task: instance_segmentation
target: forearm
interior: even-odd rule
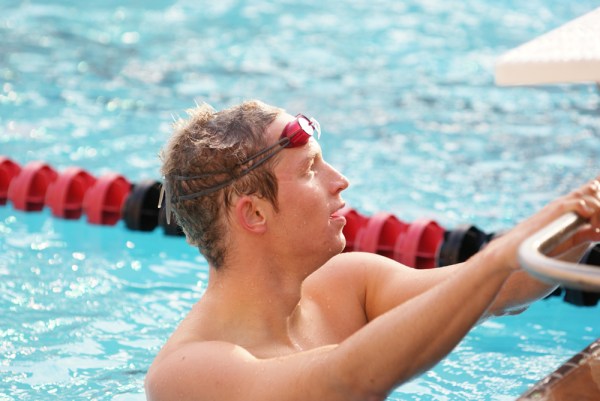
[[[557,286],[556,284],[544,282],[532,276],[525,271],[517,271],[510,276],[506,281],[493,304],[487,312],[486,317],[491,316],[499,316],[517,313],[523,311],[533,302],[545,297],[554,291]],[[589,245],[584,243],[569,250],[559,255],[553,255],[558,259],[571,262],[575,262],[579,261]]]
[[[553,284],[546,283],[531,276],[526,271],[519,271],[512,274],[506,281],[492,305],[488,310],[483,318],[494,316],[500,316],[519,313],[523,311],[533,302],[545,297],[554,291],[557,286]]]
[[[498,263],[487,263],[482,257],[478,256],[466,263],[454,276],[427,291],[389,311],[371,322],[340,345],[337,354],[340,367],[350,382],[359,388],[354,390],[357,394],[369,393],[381,395],[385,394],[395,387],[434,365],[454,348],[485,312],[490,305],[511,271],[497,267]]]

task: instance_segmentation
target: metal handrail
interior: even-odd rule
[[[574,213],[568,213],[557,219],[524,241],[519,248],[518,255],[521,264],[526,271],[544,281],[564,286],[564,287],[589,291],[600,291],[600,267],[586,264],[580,264],[563,261],[546,256],[556,245],[568,238],[580,227],[588,221]]]

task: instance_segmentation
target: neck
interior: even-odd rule
[[[289,332],[289,328],[299,316],[300,312],[299,303],[301,297],[302,283],[306,275],[301,275],[289,265],[277,264],[272,261],[258,260],[247,260],[243,263],[229,263],[218,269],[211,268],[208,287],[202,301],[206,302],[214,314],[228,331],[233,333],[237,332],[242,333],[249,343],[261,343],[267,341],[291,342]]]

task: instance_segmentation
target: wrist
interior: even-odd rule
[[[501,237],[487,244],[485,248],[472,257],[476,258],[475,263],[485,266],[492,271],[504,272],[509,274],[520,269],[520,264],[517,255],[518,244],[512,244],[511,238],[505,237]]]

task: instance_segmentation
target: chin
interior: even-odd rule
[[[343,233],[341,233],[340,236],[340,249],[338,253],[339,253],[343,252],[346,247],[347,243],[346,239]]]
[[[331,257],[336,255],[342,253],[346,246],[346,239],[342,232],[340,233],[335,242],[331,244],[329,248],[330,254],[331,252]]]

